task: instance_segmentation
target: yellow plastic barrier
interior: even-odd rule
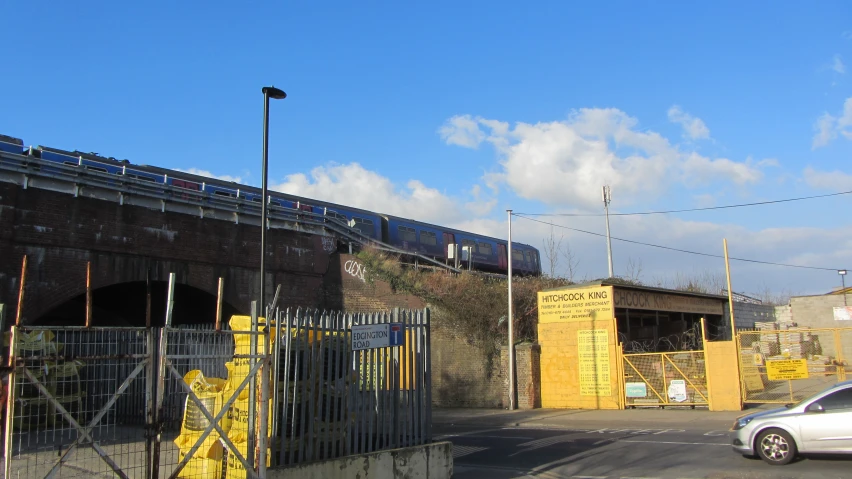
[[[223,455],[223,448],[220,442],[218,432],[214,429],[205,439],[200,447],[182,470],[178,477],[183,478],[218,478],[221,474]],[[225,379],[204,377],[200,370],[192,370],[184,376],[184,380],[213,417],[220,413],[223,403],[223,392],[227,383]],[[209,422],[192,399],[187,397],[185,405],[184,414],[180,435],[175,439],[174,444],[179,448],[179,457],[182,461],[186,453],[196,443],[203,432],[208,426]],[[223,431],[227,433],[231,427],[230,415],[226,414],[221,420],[219,424]]]

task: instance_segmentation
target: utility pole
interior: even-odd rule
[[[602,186],[602,195],[605,208],[606,226],[606,232],[608,256],[608,268],[609,278],[614,277],[611,245],[610,228],[609,219],[608,206],[611,201],[611,188],[608,186]]]
[[[512,254],[512,230],[511,226],[512,216],[512,209],[507,209],[508,225],[508,248],[507,252],[508,258],[508,345],[509,367],[509,410],[515,410],[515,366],[514,343],[513,318],[512,274],[513,272],[512,263],[513,259]]]

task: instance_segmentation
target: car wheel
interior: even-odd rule
[[[795,457],[797,452],[795,443],[791,436],[786,432],[780,429],[768,429],[760,433],[756,441],[755,449],[759,457],[769,464],[776,465],[785,465],[791,462]]]

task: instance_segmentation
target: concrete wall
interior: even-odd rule
[[[818,296],[811,296],[793,297],[790,301],[792,319],[799,327],[814,328],[852,327],[852,324],[844,324],[844,321],[835,321],[833,314],[833,307],[844,306],[844,300],[843,295],[820,295]],[[847,303],[852,306],[852,295],[847,295]]]
[[[838,321],[834,319],[833,308],[844,306],[844,300],[843,295],[822,295],[816,296],[793,297],[790,303],[792,315],[792,321],[800,328],[818,329],[823,328],[852,328],[852,321]],[[818,334],[820,342],[824,355],[852,362],[852,331],[844,331],[835,333],[826,331]],[[847,303],[852,306],[852,295],[847,295]]]
[[[776,307],[771,305],[757,304],[734,301],[734,315],[737,328],[747,328],[749,329],[754,328],[754,322],[775,322]],[[730,312],[726,305],[724,313],[724,320],[723,324],[730,325]]]
[[[426,445],[390,450],[288,467],[271,469],[266,472],[269,479],[382,479],[398,478],[449,479],[453,474],[452,442],[439,442]]]

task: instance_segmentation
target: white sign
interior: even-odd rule
[[[384,323],[386,324],[356,325],[352,325],[352,351],[397,346],[402,344],[404,337],[404,327],[402,323]]]
[[[679,402],[683,402],[687,400],[687,395],[686,384],[685,380],[671,380],[668,390],[669,401]]]
[[[833,310],[834,316],[834,320],[839,321],[848,321],[852,320],[852,307],[834,307]]]

